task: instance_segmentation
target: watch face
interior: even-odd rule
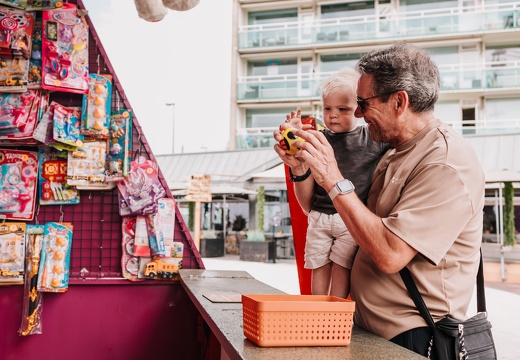
[[[352,183],[348,180],[342,180],[337,183],[337,187],[339,188],[340,192],[340,193],[344,193],[352,191],[354,188]]]

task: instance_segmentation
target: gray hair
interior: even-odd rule
[[[360,75],[353,69],[349,68],[345,68],[335,73],[325,80],[321,85],[321,93],[322,99],[339,90],[351,90],[355,95],[357,88],[357,83],[359,79]]]
[[[440,77],[438,67],[432,60],[427,52],[413,45],[405,43],[400,43],[385,49],[374,50],[364,55],[357,63],[356,68],[362,75],[369,75],[373,76],[373,88],[374,94],[381,94],[380,98],[384,102],[388,101],[389,96],[396,91],[405,90],[408,94],[410,103],[410,107],[413,112],[419,113],[433,110],[434,106],[438,99],[440,88]]]

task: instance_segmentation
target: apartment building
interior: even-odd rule
[[[320,83],[332,73],[344,67],[353,67],[361,56],[370,50],[388,46],[399,41],[411,42],[429,51],[439,67],[441,75],[441,95],[435,110],[437,116],[468,137],[520,133],[520,43],[520,1],[500,0],[466,0],[444,1],[409,0],[344,1],[334,0],[234,0],[233,72],[230,138],[230,149],[273,147],[272,133],[291,110],[300,107],[304,114],[321,118]]]

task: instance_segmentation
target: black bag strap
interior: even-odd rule
[[[436,344],[437,355],[439,359],[449,359],[447,345],[444,338],[436,327],[432,317],[424,302],[423,298],[418,290],[410,272],[406,266],[400,271],[400,275],[410,295],[421,315],[430,327],[432,331],[434,341]],[[476,279],[477,287],[477,312],[485,312],[486,309],[484,281],[483,266],[482,251],[480,248],[480,261]]]
[[[424,302],[420,293],[417,288],[408,268],[404,267],[400,272],[401,277],[417,308],[430,327],[435,328],[433,319]],[[486,312],[486,306],[484,281],[482,251],[480,248],[480,261],[476,279],[477,289],[477,312]]]

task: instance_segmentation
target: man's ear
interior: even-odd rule
[[[402,112],[404,111],[408,103],[408,94],[405,92],[407,91],[398,91],[396,94],[396,110]]]

